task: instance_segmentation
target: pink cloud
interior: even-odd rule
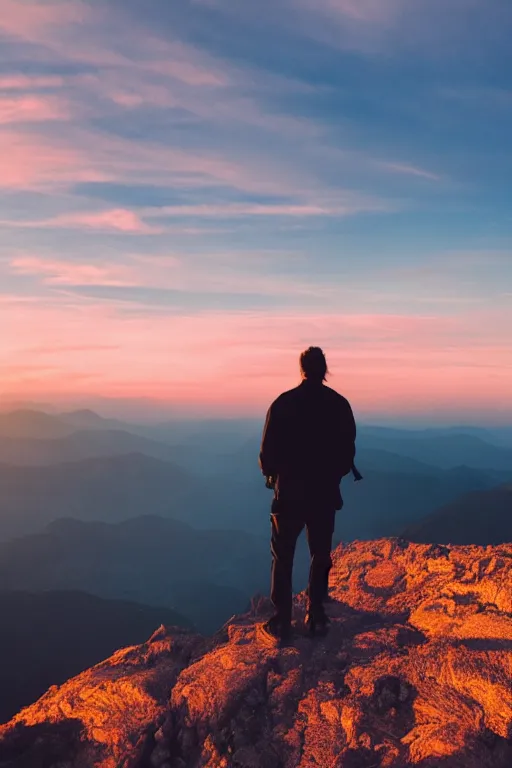
[[[227,85],[228,78],[221,63],[190,45],[177,41],[170,41],[152,34],[131,23],[118,7],[114,17],[107,5],[94,7],[78,0],[61,0],[42,3],[30,2],[19,3],[15,0],[2,0],[2,15],[0,19],[0,32],[44,45],[65,58],[102,67],[117,67],[124,70],[125,80],[128,72],[154,74],[180,81],[189,86],[214,87]],[[101,32],[113,19],[119,38],[126,46],[127,54],[114,50]],[[132,58],[133,49],[138,52],[136,65]]]
[[[45,3],[31,2],[20,2],[16,0],[2,0],[2,13],[0,19],[0,30],[7,34],[36,42],[40,42],[42,36],[47,35],[50,30],[82,21],[87,12],[87,5],[75,0],[61,0],[56,2],[51,0]]]
[[[2,171],[0,175],[0,188],[18,188],[56,187],[89,181],[105,181],[107,177],[91,165],[84,151],[68,142],[52,140],[48,138],[18,131],[1,130],[0,135],[0,151],[2,159]]]
[[[67,120],[70,116],[70,112],[66,104],[60,99],[53,97],[45,97],[29,95],[25,95],[12,98],[0,98],[0,124],[37,122],[41,122],[59,120]]]
[[[64,214],[48,221],[43,224],[47,226],[91,229],[103,231],[116,231],[128,234],[153,234],[161,232],[160,229],[152,227],[147,224],[133,211],[125,209],[112,209],[110,210],[93,213],[84,213]]]
[[[13,75],[0,76],[0,91],[10,91],[27,90],[31,91],[41,89],[48,89],[61,88],[65,81],[63,77],[57,76],[49,76],[13,74]]]
[[[37,220],[6,221],[0,222],[5,226],[10,226],[23,229],[35,228],[40,229],[72,229],[89,230],[101,232],[116,232],[135,235],[160,234],[166,231],[160,227],[154,227],[146,224],[135,211],[124,209],[111,209],[106,211],[94,212],[79,212],[59,215],[53,218]]]
[[[10,270],[17,274],[35,276],[41,276],[46,284],[57,285],[95,285],[126,286],[134,284],[136,276],[130,268],[122,265],[111,265],[79,264],[68,261],[58,260],[46,260],[38,257],[26,256],[15,257],[10,262]]]
[[[0,131],[0,150],[2,157],[2,172],[0,176],[0,187],[15,188],[61,187],[85,181],[106,181],[150,183],[189,187],[226,184],[245,191],[282,194],[295,193],[301,188],[300,172],[291,168],[284,169],[274,162],[270,168],[254,157],[246,157],[238,161],[207,151],[190,151],[143,144],[134,141],[102,135],[70,125],[64,136],[54,137],[35,135],[22,130],[14,132],[7,129]]]
[[[288,275],[262,275],[261,264],[255,263],[241,274],[233,270],[233,261],[221,255],[197,261],[188,254],[184,257],[175,255],[153,256],[134,254],[126,257],[123,264],[79,263],[30,255],[20,255],[10,259],[7,270],[13,273],[41,278],[43,284],[66,287],[94,285],[136,287],[167,289],[193,294],[198,292],[212,295],[230,293],[294,298],[298,301],[305,298],[331,299],[332,289],[295,279],[291,280]],[[215,262],[215,269],[209,268]]]

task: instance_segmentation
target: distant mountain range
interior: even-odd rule
[[[91,411],[78,411],[57,416],[26,410],[0,414],[0,463],[41,466],[90,458],[107,457],[132,453],[138,453],[175,463],[193,473],[211,477],[224,463],[225,458],[242,443],[248,430],[249,435],[253,430],[253,422],[193,421],[180,421],[158,424],[133,424],[114,419],[105,419]]]
[[[22,707],[29,705],[53,685],[60,685],[70,677],[99,662],[118,648],[137,644],[145,640],[161,624],[187,627],[191,625],[183,616],[167,608],[150,607],[127,601],[106,600],[76,591],[46,592],[37,594],[16,591],[12,592],[0,592],[0,612],[2,627],[0,634],[0,722],[5,722]]]
[[[236,530],[195,530],[184,522],[152,516],[145,516],[114,524],[64,519],[53,522],[41,533],[23,537],[0,544],[0,590],[43,591],[65,589],[75,589],[111,599],[129,599],[149,605],[170,607],[189,618],[202,632],[214,631],[233,614],[246,608],[255,592],[267,591],[269,574],[269,549],[267,540]]]
[[[0,413],[0,437],[4,438],[23,439],[52,439],[64,437],[72,433],[75,428],[71,425],[56,417],[42,412],[30,410],[19,410],[11,412],[5,413]]]
[[[0,465],[0,540],[37,531],[51,521],[61,517],[74,517],[85,520],[98,520],[119,521],[145,513],[159,514],[169,516],[184,510],[186,497],[195,489],[195,481],[184,471],[169,463],[138,454],[100,458],[92,458],[84,461],[48,466],[27,467]]]
[[[512,470],[481,469],[459,465],[455,456],[452,467],[444,469],[433,464],[428,464],[410,456],[371,446],[363,435],[358,442],[356,462],[364,477],[363,482],[355,483],[350,475],[342,481],[342,493],[345,504],[337,516],[336,535],[341,540],[367,539],[398,535],[407,526],[468,491],[489,489],[512,479]],[[248,530],[264,532],[263,525],[267,526],[267,516],[271,495],[265,488],[253,458],[258,455],[258,442],[252,438],[227,460],[225,469],[209,482],[211,504],[217,499],[223,499],[222,503],[214,506],[220,511],[213,516],[231,527],[243,526]],[[210,514],[210,504],[189,507],[195,510],[194,524],[205,525],[205,516]]]
[[[444,506],[404,531],[403,537],[411,541],[421,543],[464,544],[494,545],[505,542],[512,542],[512,483],[501,487],[465,494],[451,503]]]
[[[0,463],[22,466],[44,466],[95,458],[119,456],[136,453],[174,463],[178,462],[192,464],[195,456],[185,447],[172,446],[121,430],[110,430],[91,429],[76,431],[57,439],[47,438],[0,438]]]
[[[118,420],[105,419],[91,411],[80,411],[54,416],[31,410],[0,415],[0,540],[40,530],[48,521],[71,516],[87,520],[118,521],[146,513],[178,518],[202,528],[239,529],[266,537],[271,494],[266,490],[257,464],[261,427],[253,420],[178,421],[151,425],[126,424]],[[490,489],[512,481],[512,448],[506,443],[507,428],[487,430],[476,427],[417,430],[404,430],[363,425],[359,427],[356,461],[365,478],[356,486],[348,476],[341,486],[346,505],[337,518],[337,538],[347,540],[392,536],[468,492]]]
[[[475,434],[459,433],[449,430],[442,433],[427,433],[411,436],[403,433],[398,436],[388,432],[380,433],[374,430],[368,431],[363,430],[357,443],[362,447],[390,451],[407,457],[445,469],[452,468],[463,465],[477,469],[487,469],[512,472],[512,447],[505,447],[491,444]]]

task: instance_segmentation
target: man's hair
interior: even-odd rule
[[[300,367],[303,377],[309,380],[325,381],[328,373],[327,362],[323,350],[318,347],[310,347],[300,354]]]

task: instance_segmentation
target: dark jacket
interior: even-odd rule
[[[334,390],[319,382],[312,382],[305,380],[297,387],[280,395],[271,405],[266,418],[259,460],[261,471],[267,477],[276,477],[275,498],[295,503],[324,500],[327,504],[334,503],[336,509],[341,508],[340,484],[342,477],[350,472],[355,456],[356,425],[349,402]]]

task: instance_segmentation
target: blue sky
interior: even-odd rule
[[[98,397],[145,398],[195,412],[258,412],[278,390],[294,383],[299,349],[312,343],[325,346],[333,373],[333,385],[347,392],[367,414],[402,413],[502,419],[511,415],[512,179],[512,5],[502,0],[286,0],[260,2],[117,0],[101,3],[0,1],[0,146],[3,169],[0,180],[0,320],[7,331],[0,340],[4,381],[0,397],[90,400]]]

